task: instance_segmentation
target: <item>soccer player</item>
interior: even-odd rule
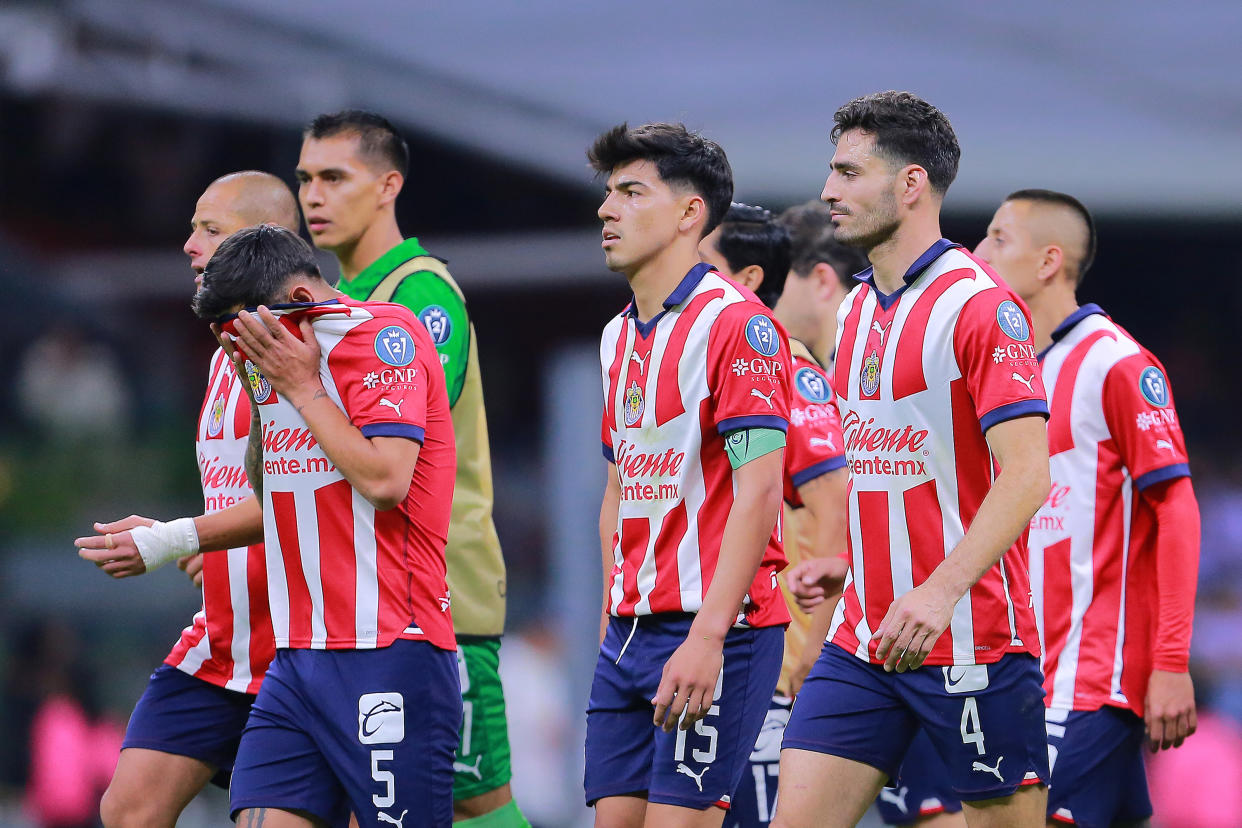
[[[698,243],[724,218],[732,196],[732,173],[722,148],[677,124],[650,124],[632,129],[622,124],[600,135],[587,153],[593,168],[608,178],[600,216],[603,252],[608,269],[624,274],[634,294],[631,303],[605,327],[601,347],[604,406],[601,435],[609,472],[599,520],[605,584],[600,647],[587,713],[585,793],[600,826],[719,826],[758,735],[779,674],[784,627],[790,619],[775,578],[785,562],[776,527],[780,508],[791,368],[786,335],[755,296],[699,260]]]
[[[1079,307],[1076,292],[1095,256],[1096,236],[1092,216],[1076,198],[1045,189],[1013,192],[998,208],[977,251],[1029,305],[1051,412],[1048,425],[1052,492],[1029,524],[1033,599],[1044,642],[1045,702],[1052,779],[1048,807],[1049,822],[1092,827],[1145,825],[1152,813],[1142,755],[1144,729],[1153,750],[1179,746],[1196,728],[1196,710],[1188,663],[1199,551],[1199,512],[1190,479],[1184,439],[1165,370],[1158,359],[1093,303]]]
[[[116,578],[139,574],[202,548],[229,551],[182,560],[200,573],[204,604],[163,664],[155,671],[130,720],[113,779],[100,804],[103,823],[108,826],[173,826],[184,807],[212,779],[226,788],[243,727],[274,649],[267,599],[261,517],[242,464],[251,422],[249,399],[223,350],[217,350],[210,363],[209,380],[198,425],[196,444],[206,514],[163,523],[139,516],[96,526],[97,535],[76,540],[82,555]],[[245,227],[270,221],[296,232],[300,222],[295,196],[278,177],[250,170],[214,180],[198,200],[184,248],[199,283],[205,265],[223,239]]]
[[[317,117],[306,129],[297,169],[300,202],[313,244],[336,255],[342,271],[338,289],[356,300],[395,302],[409,308],[429,330],[446,377],[457,445],[457,472],[447,556],[465,714],[455,766],[455,815],[458,820],[485,819],[474,828],[521,828],[528,825],[510,794],[510,753],[503,693],[498,671],[500,643],[505,614],[505,567],[492,517],[493,497],[489,446],[475,336],[463,295],[442,261],[429,254],[415,238],[404,239],[395,218],[395,202],[404,184],[409,158],[406,144],[392,124],[375,113],[350,110]]]
[[[854,825],[898,767],[918,727],[924,730],[943,759],[970,826],[1042,826],[1049,761],[1043,732],[1038,632],[1029,599],[1024,532],[1048,491],[1046,407],[1026,314],[998,277],[957,245],[940,237],[939,210],[961,154],[951,125],[939,110],[908,92],[885,92],[854,99],[834,113],[835,150],[822,198],[830,206],[838,240],[865,250],[872,266],[858,277],[863,283],[841,306],[834,382],[850,466],[849,515],[850,572],[822,654],[804,684],[786,730],[780,772],[782,785],[775,826]]]
[[[247,461],[261,487],[269,601],[277,652],[253,706],[238,752],[230,792],[232,812],[242,826],[343,824],[351,810],[360,825],[447,826],[452,822],[452,762],[462,714],[444,557],[456,464],[446,385],[429,333],[408,310],[392,304],[362,303],[344,298],[321,278],[310,245],[285,229],[264,225],[236,232],[212,255],[193,305],[199,318],[225,320],[224,335],[236,337],[235,366],[247,373],[259,417],[252,424]]]
[[[784,501],[782,532],[786,556],[791,566],[813,556],[833,560],[832,572],[840,584],[845,575],[845,487],[848,478],[840,423],[827,377],[800,335],[814,339],[823,329],[823,318],[814,316],[802,302],[783,302],[790,271],[790,234],[769,210],[734,202],[722,223],[699,243],[699,256],[724,276],[753,291],[788,331],[794,370],[784,472]],[[782,670],[760,736],[749,758],[750,766],[734,795],[725,826],[765,826],[770,821],[777,792],[780,744],[792,701],[823,645],[834,605],[825,601],[812,616],[797,609],[791,594],[785,597],[793,620],[786,632]]]

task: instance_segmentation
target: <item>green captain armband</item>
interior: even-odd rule
[[[753,428],[744,428],[729,432],[725,437],[726,449],[732,468],[737,469],[749,462],[760,457],[783,448],[786,444],[786,434],[778,429],[755,427]]]

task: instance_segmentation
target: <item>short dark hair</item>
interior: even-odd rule
[[[1027,201],[1063,207],[1076,214],[1082,221],[1085,234],[1083,255],[1081,261],[1076,263],[1075,284],[1080,284],[1093,263],[1097,249],[1097,234],[1094,220],[1089,210],[1076,198],[1068,194],[1045,189],[1031,188],[1016,191],[1007,196],[1005,201]]]
[[[790,238],[788,230],[765,208],[735,202],[731,205],[720,226],[720,233],[717,239],[717,248],[734,273],[752,265],[757,265],[763,270],[763,280],[754,292],[765,305],[772,307],[782,294],[790,264]]]
[[[704,198],[707,208],[707,221],[704,226],[703,235],[710,233],[724,218],[733,196],[733,175],[727,156],[719,144],[689,130],[681,123],[651,123],[631,129],[625,122],[599,135],[586,153],[593,170],[605,174],[633,161],[649,161],[654,163],[662,180],[672,186],[685,186]]]
[[[839,108],[834,115],[834,125],[830,136],[834,146],[843,132],[857,129],[874,136],[876,149],[891,160],[906,164],[916,164],[926,169],[932,190],[943,195],[956,177],[960,158],[960,148],[951,123],[940,110],[912,93],[901,91],[885,91],[856,98]]]
[[[358,136],[360,154],[375,168],[393,169],[405,176],[408,172],[409,158],[408,146],[396,128],[389,120],[374,112],[356,109],[348,109],[337,112],[322,114],[313,119],[304,131],[303,137],[319,140],[343,134],[352,134]]]
[[[869,266],[867,259],[860,249],[846,245],[836,239],[829,206],[821,201],[816,200],[788,208],[778,219],[789,229],[791,240],[791,268],[798,276],[808,277],[817,264],[824,263],[832,268],[842,286],[849,292],[859,283],[852,277]]]
[[[238,306],[253,307],[263,304],[270,305],[292,278],[300,276],[322,280],[311,246],[292,231],[272,224],[264,224],[239,230],[222,242],[208,262],[202,276],[202,282],[192,301],[192,307],[198,318],[214,320],[226,315]]]

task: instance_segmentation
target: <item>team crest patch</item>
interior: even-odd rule
[[[406,330],[398,326],[388,326],[377,334],[374,345],[376,354],[383,363],[395,367],[403,367],[409,365],[415,357],[415,349],[412,337]]]
[[[876,393],[879,385],[879,361],[877,352],[874,351],[864,360],[861,373],[861,389],[864,396],[870,396]]]
[[[260,404],[266,402],[271,394],[271,388],[270,384],[257,368],[252,361],[246,360],[245,365],[245,369],[255,402]]]
[[[435,345],[440,346],[446,343],[452,334],[452,322],[447,311],[443,307],[436,305],[429,305],[419,315],[419,319],[427,329]]]
[[[1141,374],[1139,380],[1140,391],[1147,402],[1154,406],[1162,408],[1168,406],[1168,395],[1167,382],[1161,370],[1154,366],[1148,366]]]
[[[817,372],[813,369],[808,367],[802,367],[795,373],[795,387],[804,398],[813,403],[826,403],[830,398],[830,391],[827,381]]]
[[[207,433],[209,437],[216,437],[220,435],[223,427],[226,404],[226,396],[223,390],[216,397],[212,405],[208,422]]]
[[[1017,341],[1026,341],[1030,335],[1030,330],[1024,314],[1015,302],[1011,300],[1006,300],[997,307],[997,321],[1002,331],[1010,338]]]
[[[778,352],[780,343],[779,337],[774,324],[766,315],[756,314],[749,319],[746,325],[745,335],[748,343],[756,352],[766,357],[772,357]]]
[[[633,426],[640,421],[645,410],[645,400],[641,389],[635,380],[626,391],[624,401],[624,422],[627,427]]]

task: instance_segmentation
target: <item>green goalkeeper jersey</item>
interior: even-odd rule
[[[475,333],[467,313],[464,297],[442,261],[431,256],[413,237],[392,248],[352,280],[341,279],[337,287],[349,297],[360,300],[393,302],[407,307],[424,323],[437,347],[446,377],[457,451],[457,473],[446,552],[447,578],[451,593],[454,630],[458,636],[499,636],[503,631],[505,612],[505,567],[492,515],[493,491],[488,438]]]

